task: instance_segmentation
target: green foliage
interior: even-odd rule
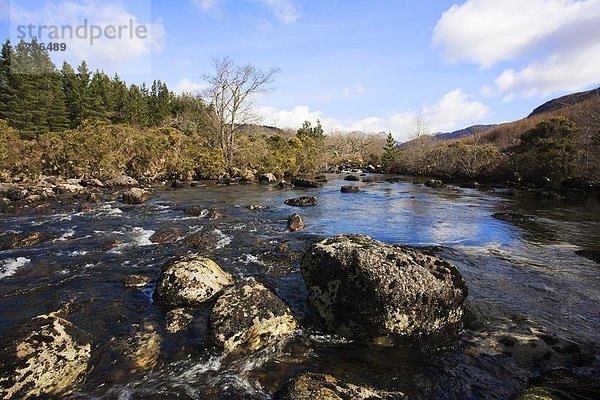
[[[125,125],[118,125],[83,123],[79,128],[58,133],[50,133],[43,136],[39,140],[42,168],[45,173],[71,177],[94,177],[107,178],[124,174],[138,178],[161,179],[195,179],[218,176],[224,167],[223,155],[218,151],[200,145],[198,140],[172,128],[158,128],[145,130]]]
[[[8,125],[5,120],[0,120],[0,174],[13,172],[16,164],[19,159],[19,154],[20,146],[19,135],[17,131],[10,127]]]
[[[541,122],[521,136],[521,143],[514,150],[517,157],[517,169],[528,180],[535,181],[544,176],[549,177],[554,183],[559,183],[573,173],[578,159],[578,152],[576,141],[580,132],[575,123],[564,117],[556,117]]]
[[[323,139],[325,138],[324,131],[321,124],[320,120],[317,120],[317,123],[315,127],[312,127],[312,123],[308,121],[304,121],[303,126],[297,132],[297,136],[300,138],[307,137],[311,138],[315,140]]]
[[[239,150],[236,156],[238,167],[256,170],[261,173],[273,173],[280,177],[297,175],[301,173],[309,173],[317,171],[319,156],[323,151],[322,140],[305,135],[288,138],[281,135],[253,135],[241,137],[238,141]]]

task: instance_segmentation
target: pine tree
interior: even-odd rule
[[[396,159],[398,153],[397,146],[396,142],[391,132],[387,136],[382,157],[382,166],[386,172],[392,172]]]
[[[12,65],[14,92],[18,94],[11,108],[13,113],[13,124],[25,137],[34,138],[46,132],[65,129],[68,124],[68,114],[62,89],[60,76],[57,71],[46,50],[39,46],[35,39],[29,45],[22,41],[16,46]]]
[[[143,84],[141,88],[136,85],[131,85],[128,92],[123,112],[125,123],[141,126],[148,126],[149,121],[148,118],[148,111],[147,90]]]
[[[128,94],[128,90],[127,86],[120,78],[116,73],[115,76],[111,81],[112,90],[113,98],[113,106],[111,114],[111,121],[114,123],[122,123],[126,121],[125,114]]]
[[[89,87],[90,115],[87,119],[99,121],[109,121],[111,117],[114,102],[112,94],[112,89],[109,77],[103,72],[98,71],[93,74]]]
[[[0,119],[5,120],[9,125],[13,126],[15,101],[16,97],[14,89],[15,84],[13,75],[11,72],[11,61],[14,57],[14,50],[8,39],[2,46],[0,54]]]
[[[93,112],[93,102],[90,95],[89,87],[91,79],[91,74],[85,60],[83,60],[77,69],[76,91],[77,103],[77,111],[75,121],[75,125],[78,126],[85,120],[89,120]]]
[[[163,123],[172,113],[172,95],[169,91],[167,85],[160,81],[155,80],[152,85],[149,95],[148,103],[149,115],[149,121],[152,126],[157,126]]]
[[[76,74],[72,67],[67,62],[63,62],[61,70],[62,87],[69,116],[70,127],[75,128],[78,124],[81,113],[81,100],[79,94],[78,83],[78,79]]]

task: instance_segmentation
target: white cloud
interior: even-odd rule
[[[25,40],[31,40],[28,29],[18,31],[19,25],[50,26],[58,27],[60,38],[49,37],[50,29],[41,30],[40,42],[66,42],[67,50],[62,56],[76,62],[85,59],[92,65],[96,64],[107,70],[117,70],[121,73],[136,72],[149,72],[152,52],[159,53],[164,46],[165,32],[162,20],[150,22],[150,2],[145,20],[127,11],[120,2],[78,1],[65,0],[58,2],[48,1],[34,9],[25,8],[15,1],[11,1],[11,35],[17,39],[21,32],[25,33]],[[77,37],[68,30],[63,34],[62,26],[71,27],[76,34],[77,29],[85,25],[87,20],[87,27],[79,32],[87,32],[85,39]],[[102,36],[92,41],[91,36],[92,25],[102,30]],[[109,25],[115,28],[109,32],[113,37],[121,28],[121,37],[109,39],[104,32]],[[39,30],[34,28],[33,36],[38,36]],[[129,34],[132,30],[140,34]]]
[[[600,77],[592,71],[600,71],[600,1],[595,0],[486,0],[468,0],[463,4],[453,6],[442,15],[435,28],[433,39],[434,45],[444,46],[447,57],[452,61],[465,60],[477,63],[484,69],[501,62],[521,63],[505,70],[496,80],[496,88],[483,88],[484,94],[503,95],[507,99],[523,96],[545,96],[558,91],[577,90],[598,82]]]
[[[326,117],[322,111],[314,111],[305,105],[300,105],[290,110],[281,110],[270,107],[260,107],[258,112],[265,124],[279,127],[296,129],[300,127],[305,120],[313,122],[320,119],[326,131],[361,131],[371,133],[387,132],[392,131],[397,139],[401,141],[409,140],[410,130],[418,113],[414,111],[399,112],[383,116],[373,116],[358,120],[343,120]],[[420,111],[433,132],[444,131],[460,128],[482,121],[489,113],[489,107],[466,94],[460,90],[454,90],[444,95],[435,105],[423,107]]]
[[[496,88],[496,93],[504,95],[507,101],[517,96],[536,97],[543,97],[559,91],[575,91],[580,90],[592,84],[596,85],[600,84],[600,42],[596,45],[579,51],[575,50],[552,55],[542,60],[534,62],[521,70],[507,69],[495,80]]]
[[[489,67],[500,61],[513,59],[551,40],[557,39],[557,33],[573,29],[584,21],[592,19],[597,22],[600,15],[600,3],[595,0],[582,1],[568,0],[504,0],[500,2],[495,0],[468,0],[462,6],[454,5],[444,13],[435,28],[433,42],[437,45],[443,45],[449,58],[453,60],[465,59],[478,63],[483,67]],[[593,34],[593,32],[580,32],[584,34]]]
[[[184,94],[184,93],[188,94],[197,95],[201,94],[201,92],[207,88],[206,82],[196,82],[192,81],[188,78],[182,78],[177,84],[174,88],[173,91],[178,94]]]
[[[459,123],[470,125],[483,120],[488,116],[490,110],[488,106],[481,102],[474,100],[472,96],[465,94],[460,88],[447,93],[433,106],[427,106],[423,108],[422,113],[425,119],[432,130],[436,132],[449,131],[457,128]]]
[[[256,0],[271,9],[276,18],[281,22],[288,24],[294,23],[301,18],[303,13],[301,8],[295,4],[293,0]]]

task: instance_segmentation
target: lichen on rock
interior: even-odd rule
[[[463,279],[457,269],[449,263],[423,250],[382,243],[363,235],[339,235],[317,243],[305,254],[301,263],[301,270],[308,289],[308,301],[319,313],[328,329],[336,333],[349,337],[363,337],[392,334],[428,333],[461,320],[466,308],[467,289]]]
[[[0,399],[11,399],[44,398],[56,396],[69,392],[73,386],[84,378],[91,355],[91,345],[86,334],[65,319],[52,315],[43,315],[35,318],[18,329],[7,339],[0,356]]]
[[[210,325],[214,341],[220,346],[229,351],[238,350],[258,350],[284,339],[297,328],[297,323],[288,306],[278,297],[261,283],[254,281],[245,281],[225,290],[216,303],[210,315]]]
[[[407,398],[402,392],[390,392],[378,390],[369,387],[343,382],[329,375],[314,373],[304,373],[288,381],[274,396],[275,400],[349,400],[399,400]]]
[[[223,271],[218,264],[207,258],[194,255],[189,255],[169,261],[163,268],[154,293],[154,298],[158,303],[177,307],[182,306],[195,305],[209,301],[216,297],[224,288],[233,284],[234,282],[233,278],[230,274]]]

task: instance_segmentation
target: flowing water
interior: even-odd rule
[[[322,189],[282,190],[258,185],[216,186],[209,182],[206,187],[172,191],[158,190],[152,201],[140,206],[126,206],[117,202],[102,204],[88,212],[2,215],[0,232],[42,232],[53,238],[34,247],[0,252],[0,337],[31,317],[63,309],[68,319],[91,335],[94,345],[93,365],[85,381],[69,397],[75,399],[107,399],[178,398],[189,399],[246,398],[268,399],[285,380],[303,371],[324,372],[354,383],[405,392],[413,398],[504,398],[525,385],[528,379],[542,372],[538,365],[516,360],[516,355],[498,353],[485,338],[506,333],[540,332],[576,343],[591,358],[580,370],[589,373],[599,372],[600,338],[600,265],[574,254],[576,250],[600,247],[600,201],[590,198],[549,201],[538,200],[528,193],[488,192],[450,187],[432,189],[410,182],[393,182],[357,183],[365,190],[358,194],[340,194],[341,176],[332,176]],[[340,233],[362,233],[386,242],[428,247],[460,268],[469,288],[469,316],[465,325],[429,336],[384,338],[353,342],[318,331],[305,301],[306,292],[299,268],[299,254],[314,240]],[[153,282],[142,288],[125,288],[120,279],[133,273],[156,279],[165,260],[190,251],[205,254],[240,279],[253,277],[270,287],[289,304],[304,326],[291,340],[275,349],[249,355],[226,355],[211,345],[207,324],[210,305],[194,309],[194,321],[184,333],[165,333],[166,310],[152,303]],[[118,352],[114,344],[140,331],[140,327],[150,324],[162,338],[158,360],[151,370],[134,369]],[[202,234],[210,244],[201,249],[190,249],[176,240],[166,244],[152,243],[151,235],[175,227],[182,237],[193,233]],[[300,210],[282,205],[286,199],[305,195],[318,196],[318,205]],[[303,215],[308,229],[290,234],[286,228],[286,217],[297,210]],[[516,225],[491,218],[497,212],[526,214],[534,220]],[[196,217],[182,211],[193,206],[207,211]],[[212,221],[207,210],[218,209],[224,217]],[[267,207],[258,211],[246,208],[253,204]],[[142,347],[141,353],[152,353],[152,346]]]

